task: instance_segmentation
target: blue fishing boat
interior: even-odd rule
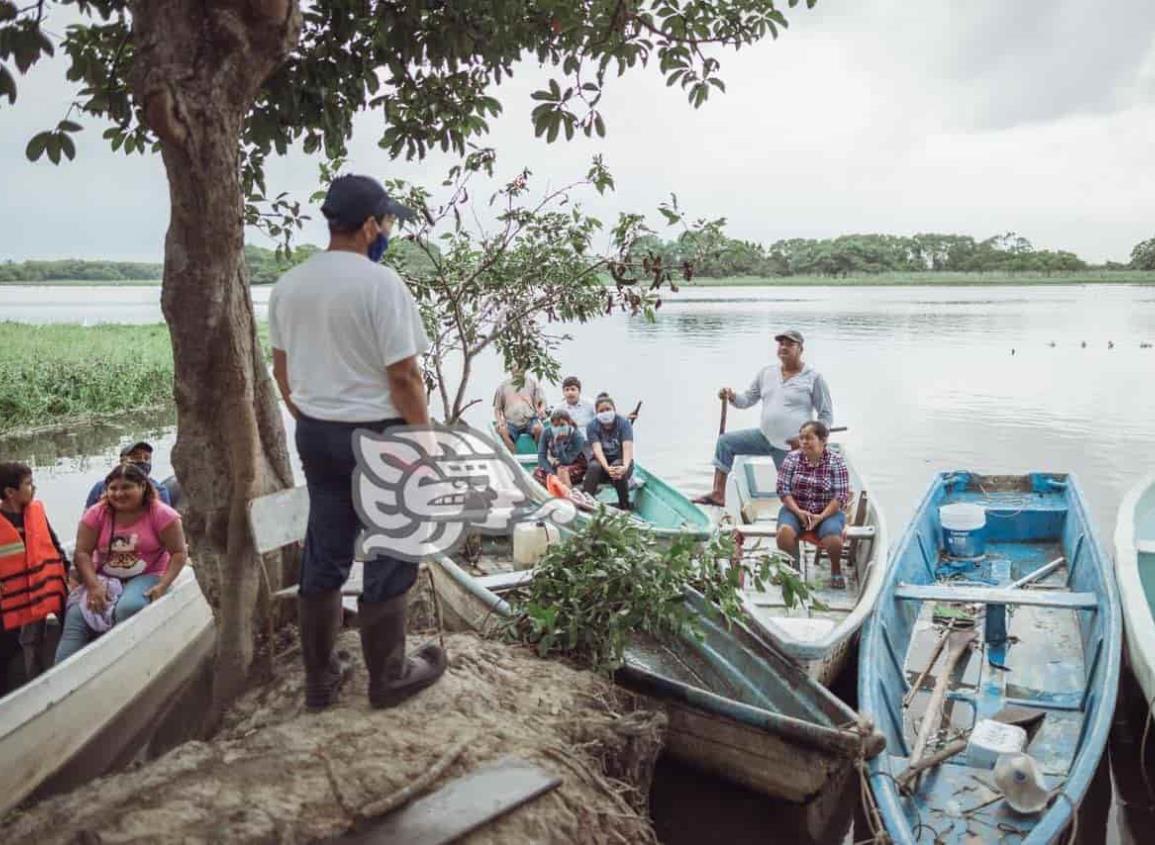
[[[688,535],[699,541],[707,539],[711,534],[713,526],[711,517],[691,502],[686,496],[635,460],[635,466],[630,491],[630,500],[633,516],[649,525],[658,540],[669,540],[681,535]],[[516,442],[515,458],[540,502],[548,500],[552,495],[532,476],[538,460],[536,444],[532,437],[523,433]],[[617,502],[617,494],[611,486],[603,485],[596,497],[599,502],[611,506]],[[589,519],[588,515],[583,512],[578,515],[579,525]],[[491,426],[494,437],[499,443],[503,442]]]
[[[701,622],[702,639],[688,635],[670,643],[637,636],[627,646],[624,665],[616,674],[617,682],[654,700],[669,716],[665,751],[701,770],[769,796],[798,803],[815,803],[831,780],[847,772],[860,755],[872,756],[882,748],[882,737],[868,729],[860,731],[855,713],[778,651],[740,625],[728,626],[720,613],[695,592],[685,598]],[[525,583],[532,573],[509,571],[509,540],[489,537],[483,539],[481,558],[470,561],[441,556],[427,561],[446,628],[489,632],[514,610],[498,593]]]
[[[870,784],[878,809],[876,818],[897,843],[996,841],[1049,843],[1070,825],[1105,749],[1120,671],[1121,620],[1119,599],[1110,565],[1096,537],[1082,493],[1072,475],[1036,473],[1020,476],[984,476],[967,472],[937,474],[891,554],[892,562],[876,611],[863,628],[859,677],[859,707],[886,737],[886,750],[869,763]]]

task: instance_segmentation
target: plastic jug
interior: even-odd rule
[[[513,558],[516,568],[528,568],[534,566],[544,554],[549,545],[558,541],[560,534],[558,528],[554,524],[542,521],[517,523],[514,527],[513,534]]]

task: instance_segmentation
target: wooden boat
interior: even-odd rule
[[[1105,749],[1119,680],[1121,624],[1118,594],[1107,560],[1096,538],[1085,502],[1073,475],[1033,473],[1021,476],[983,476],[966,472],[937,474],[894,550],[877,609],[864,626],[859,674],[859,707],[886,735],[887,751],[870,762],[870,782],[882,822],[895,843],[914,843],[930,826],[943,844],[999,837],[1025,843],[1051,843],[1070,823]],[[925,763],[941,740],[967,739],[978,719],[991,719],[1010,707],[1045,716],[1026,748],[1054,795],[1047,807],[1034,814],[1017,814],[992,786],[992,769],[971,763],[969,749],[925,771],[906,797],[896,785],[914,756]],[[956,561],[944,556],[939,505],[968,502],[985,507],[986,553],[972,561]],[[932,643],[944,638],[933,617],[950,620],[952,645],[942,661]],[[1000,645],[999,620],[1005,611],[1007,641]],[[967,616],[973,614],[973,643],[968,643]]]
[[[713,529],[713,521],[710,516],[695,505],[684,495],[636,460],[631,484],[630,499],[634,516],[647,523],[659,541],[668,541],[678,536],[688,535],[698,540],[707,540]],[[514,456],[530,483],[540,503],[548,500],[552,495],[532,476],[537,464],[537,447],[532,437],[523,434],[518,439]],[[597,495],[598,500],[609,505],[617,504],[617,495],[612,486],[603,485]],[[579,511],[579,524],[589,519],[587,514]],[[492,434],[499,443],[503,442],[491,426]]]
[[[870,493],[870,488],[839,444],[829,444],[846,458],[854,497],[849,506],[842,565],[847,589],[826,589],[830,561],[808,542],[801,545],[801,574],[825,609],[808,600],[787,608],[781,587],[770,585],[765,592],[746,591],[745,602],[751,628],[793,658],[812,677],[828,687],[842,671],[861,626],[874,609],[887,568],[888,533],[881,507]],[[763,554],[776,550],[777,515],[781,506],[776,490],[777,473],[771,458],[740,457],[728,479],[726,512],[743,541],[743,553]]]
[[[1155,593],[1155,475],[1149,475],[1131,488],[1119,508],[1115,532],[1115,572],[1121,597],[1128,660],[1143,692],[1145,703],[1155,701]]]
[[[188,716],[169,712],[170,706],[205,669],[216,639],[212,613],[189,566],[183,569],[167,594],[67,659],[0,700],[0,813],[6,812],[30,796],[41,797],[77,786],[143,755],[168,717],[188,723]]]
[[[719,613],[694,593],[686,599],[702,620],[704,640],[687,637],[671,645],[637,637],[627,648],[625,666],[617,672],[616,681],[657,701],[670,716],[666,751],[699,769],[775,798],[801,803],[812,801],[831,779],[846,771],[859,754],[873,755],[881,748],[882,738],[874,732],[858,733],[856,713],[740,624],[727,628]],[[533,576],[530,572],[499,572],[481,577],[467,570],[469,563],[441,556],[428,562],[446,625],[487,632],[513,611],[495,591],[516,587]],[[492,571],[509,558],[508,540],[484,538],[485,569]]]

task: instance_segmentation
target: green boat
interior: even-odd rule
[[[671,540],[678,536],[687,535],[696,540],[707,540],[713,529],[713,522],[709,516],[673,487],[636,460],[631,482],[630,499],[633,515],[648,525],[659,540]],[[518,438],[514,456],[533,489],[537,501],[543,502],[553,497],[532,475],[537,465],[537,445],[531,436],[524,434]],[[615,505],[618,498],[612,485],[602,485],[595,497],[607,505]],[[579,511],[578,519],[581,525],[590,518],[587,512]],[[505,444],[491,423],[491,432],[499,444]]]

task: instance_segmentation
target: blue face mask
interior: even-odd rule
[[[570,436],[573,430],[570,426],[562,424],[553,428],[554,435],[555,437],[564,438]]]
[[[368,257],[371,262],[375,264],[380,262],[388,247],[389,238],[383,231],[377,237],[369,246],[368,251]]]
[[[614,420],[616,416],[615,412],[611,410],[599,412],[596,414],[596,418],[602,425],[610,425]]]

